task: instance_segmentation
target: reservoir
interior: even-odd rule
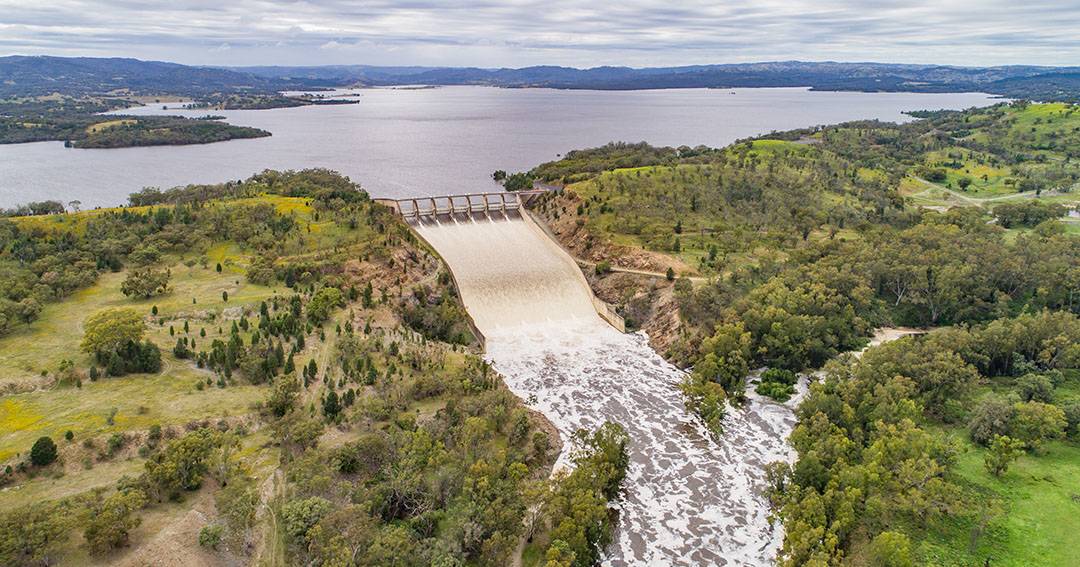
[[[985,94],[944,94],[817,92],[799,88],[725,89],[683,89],[640,91],[564,91],[548,89],[506,89],[470,86],[423,89],[367,89],[351,91],[360,104],[265,110],[212,111],[231,123],[270,130],[272,137],[201,145],[106,149],[72,149],[57,141],[0,146],[0,207],[41,200],[81,201],[83,207],[125,204],[127,195],[146,186],[165,188],[192,183],[212,183],[244,178],[265,169],[331,168],[351,177],[376,197],[442,195],[498,189],[491,179],[493,170],[522,171],[574,149],[596,146],[612,141],[646,141],[655,145],[722,146],[741,138],[782,130],[860,119],[911,120],[902,112],[923,109],[956,109],[993,104],[997,100]],[[164,110],[158,105],[122,112],[206,115],[207,111]]]

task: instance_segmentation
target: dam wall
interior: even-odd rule
[[[542,324],[568,319],[584,324],[598,319],[625,333],[625,322],[612,307],[594,296],[587,281],[572,257],[543,231],[529,215],[512,210],[491,214],[432,215],[409,223],[414,229],[444,260],[450,268],[463,302],[483,340],[490,334],[517,327]]]

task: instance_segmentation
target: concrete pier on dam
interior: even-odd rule
[[[643,333],[626,334],[615,311],[596,299],[575,260],[532,219],[524,207],[542,192],[526,192],[381,201],[395,208],[448,265],[476,331],[484,340],[485,356],[501,374],[511,390],[533,408],[545,414],[567,440],[577,429],[593,429],[610,420],[620,424],[629,432],[629,464],[622,497],[617,501],[618,520],[613,543],[608,547],[603,565],[771,565],[783,537],[779,523],[770,524],[768,503],[763,496],[766,463],[794,458],[785,440],[795,423],[791,409],[801,395],[784,405],[751,395],[746,407],[729,409],[723,438],[716,441],[686,409],[678,385],[684,374],[653,351]],[[569,446],[565,446],[557,466],[569,466]]]

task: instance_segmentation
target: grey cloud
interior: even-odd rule
[[[404,1],[288,0],[153,0],[55,0],[48,2],[0,0],[0,52],[112,55],[214,64],[320,64],[339,63],[516,66],[544,63],[590,66],[603,64],[666,65],[780,59],[846,59],[983,65],[1021,63],[1080,64],[1080,43],[1074,31],[1080,19],[1080,1],[1038,1],[1023,3],[1007,0],[759,0],[715,1],[625,0],[618,2],[589,2],[517,0]]]

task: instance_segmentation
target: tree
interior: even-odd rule
[[[306,545],[308,541],[308,533],[319,521],[333,509],[332,503],[322,497],[312,497],[305,499],[288,501],[282,508],[282,518],[286,534],[299,543]]]
[[[274,259],[268,256],[260,255],[253,260],[247,270],[246,277],[249,282],[261,285],[267,285],[275,278],[274,265]]]
[[[372,285],[370,281],[368,281],[365,286],[362,292],[362,307],[365,309],[369,309],[374,306],[373,295],[373,289]],[[365,333],[370,333],[370,330],[366,330],[365,329]],[[369,327],[364,328],[369,329]]]
[[[966,177],[961,177],[956,181],[961,190],[966,191],[968,187],[972,184],[972,178]]]
[[[83,325],[84,331],[84,336],[81,347],[84,352],[93,354],[113,352],[128,342],[140,341],[145,331],[145,325],[142,314],[132,309],[109,309],[98,312],[86,319]]]
[[[52,439],[46,435],[38,439],[33,445],[30,452],[30,460],[33,465],[41,467],[46,466],[52,463],[56,460],[58,455],[56,446]]]
[[[145,476],[148,488],[159,498],[164,497],[176,498],[182,491],[197,489],[201,484],[203,477],[209,470],[209,460],[212,450],[220,445],[221,437],[217,432],[204,428],[193,432],[173,441],[163,450],[154,454],[145,464]]]
[[[1011,462],[1015,460],[1023,453],[1024,447],[1023,441],[1005,436],[997,435],[994,439],[984,457],[984,465],[988,472],[996,476],[1000,476],[1006,472]]]
[[[892,531],[887,531],[879,534],[871,541],[870,548],[871,564],[877,567],[912,567],[914,563],[911,552],[909,538],[903,533]]]
[[[339,397],[335,391],[331,389],[326,395],[323,401],[323,411],[325,416],[331,420],[335,418],[341,410],[341,406],[339,401]]]
[[[544,567],[573,567],[575,564],[576,555],[567,543],[561,540],[553,540],[545,554],[545,562]]]
[[[147,246],[142,246],[134,250],[128,257],[129,262],[134,265],[144,267],[149,266],[160,261],[162,256],[161,252],[154,246],[151,245]]]
[[[665,277],[667,281],[674,281],[676,276],[675,272],[673,268],[669,267],[666,272]]]
[[[328,286],[322,288],[313,296],[308,305],[308,317],[313,323],[318,324],[326,320],[329,316],[330,311],[335,308],[340,307],[343,303],[342,294],[338,288]]]
[[[1017,382],[1019,395],[1023,401],[1035,401],[1047,403],[1051,403],[1053,396],[1054,384],[1048,376],[1038,374],[1030,373],[1021,377]]]
[[[141,523],[141,519],[135,515],[135,511],[143,507],[146,502],[145,494],[138,490],[132,490],[125,492],[118,492],[106,498],[90,517],[84,533],[91,553],[98,554],[106,553],[126,544],[131,531]]]
[[[168,291],[168,282],[171,277],[170,269],[158,270],[148,267],[130,271],[125,279],[121,284],[121,292],[126,296],[148,298],[157,293],[162,294]]]
[[[1046,403],[1031,401],[1017,403],[1013,406],[1015,411],[1010,426],[1010,436],[1020,440],[1030,449],[1038,450],[1044,440],[1058,438],[1064,431],[1067,424],[1064,413],[1060,408]]]
[[[969,422],[969,433],[972,441],[988,447],[996,436],[1008,434],[1015,410],[1011,405],[1002,401],[991,399],[982,402],[973,412]]]

